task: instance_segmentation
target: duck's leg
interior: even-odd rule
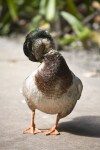
[[[58,123],[60,119],[60,115],[58,113],[57,117],[56,122],[52,129],[47,130],[45,131],[41,131],[47,135],[51,135],[52,134],[57,135],[61,134],[57,131],[56,127],[57,128]]]
[[[39,129],[35,128],[34,120],[35,116],[35,111],[32,111],[31,121],[31,125],[30,128],[27,129],[23,131],[23,133],[27,133],[36,134],[41,132]]]

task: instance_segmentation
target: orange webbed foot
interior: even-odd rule
[[[32,127],[29,128],[23,131],[24,135],[26,133],[34,134],[41,133],[41,131],[39,129],[35,128],[35,129]]]
[[[51,130],[42,131],[42,133],[45,133],[47,135],[59,135],[60,133],[55,129],[49,129]]]

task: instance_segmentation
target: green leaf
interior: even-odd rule
[[[2,24],[4,25],[4,24],[8,23],[11,18],[9,11],[7,14],[6,12],[6,14],[2,20]]]
[[[65,44],[71,41],[79,39],[80,40],[82,40],[90,36],[91,31],[86,27],[82,25],[80,21],[74,16],[67,12],[63,11],[62,10],[61,14],[64,19],[70,24],[76,34],[76,36],[71,36],[67,38],[63,38],[60,40],[60,44]]]
[[[79,32],[81,33],[78,35],[78,39],[80,39],[81,40],[86,38],[90,36],[91,31],[86,27],[84,27],[82,31],[83,32]]]
[[[79,20],[74,16],[68,13],[69,12],[62,11],[61,14],[64,19],[70,24],[77,35],[78,36],[74,37],[73,36],[70,38],[66,38],[66,40],[65,39],[61,41],[65,44],[66,42],[67,44],[67,41],[72,40],[70,41],[77,39],[81,40],[86,38],[89,37],[89,36],[91,32],[87,27],[83,26]]]
[[[77,36],[78,35],[74,36],[67,37],[61,38],[62,39],[58,42],[61,44],[66,44],[75,40],[82,40],[90,36],[91,32],[89,29],[84,27],[83,31]]]
[[[61,41],[60,39],[59,44],[66,44],[74,40],[78,39],[77,36],[71,36],[67,38],[63,37],[65,38],[61,38]]]
[[[40,14],[45,15],[46,13],[46,8],[47,0],[41,0],[40,2],[40,6],[39,10]]]
[[[76,33],[78,35],[79,35],[83,28],[83,26],[79,20],[74,16],[67,12],[63,11],[62,10],[61,15],[70,25],[71,25],[73,29]]]
[[[72,0],[66,0],[67,7],[67,11],[76,17],[79,18],[79,14],[78,13],[77,8]]]
[[[46,18],[47,20],[52,22],[53,21],[54,21],[56,14],[56,0],[49,0],[47,5],[46,12]]]
[[[13,20],[13,21],[17,21],[18,20],[18,16],[17,11],[15,0],[7,0],[7,3],[10,14]]]
[[[3,26],[3,28],[0,32],[1,35],[5,35],[8,34],[10,27],[10,23],[7,23],[7,24]]]
[[[29,28],[31,29],[29,30],[36,30],[34,29],[38,28],[39,23],[42,17],[41,15],[35,15],[37,16],[33,17],[33,20],[32,18],[31,24]]]

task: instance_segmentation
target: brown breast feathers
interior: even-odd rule
[[[45,56],[44,61],[44,67],[39,71],[38,72],[35,77],[35,80],[37,88],[45,95],[49,98],[53,98],[51,97],[57,98],[62,96],[62,94],[64,94],[72,84],[72,78],[73,80],[71,73],[71,72],[68,67],[63,57],[57,52],[53,53],[55,54],[49,54]]]

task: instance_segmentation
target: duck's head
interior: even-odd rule
[[[53,49],[55,49],[54,43],[52,38],[50,34],[46,31],[41,29],[38,29],[38,30],[30,32],[26,37],[23,47],[24,52],[25,54],[29,59],[30,60],[36,62],[42,62],[45,55],[46,54]]]

